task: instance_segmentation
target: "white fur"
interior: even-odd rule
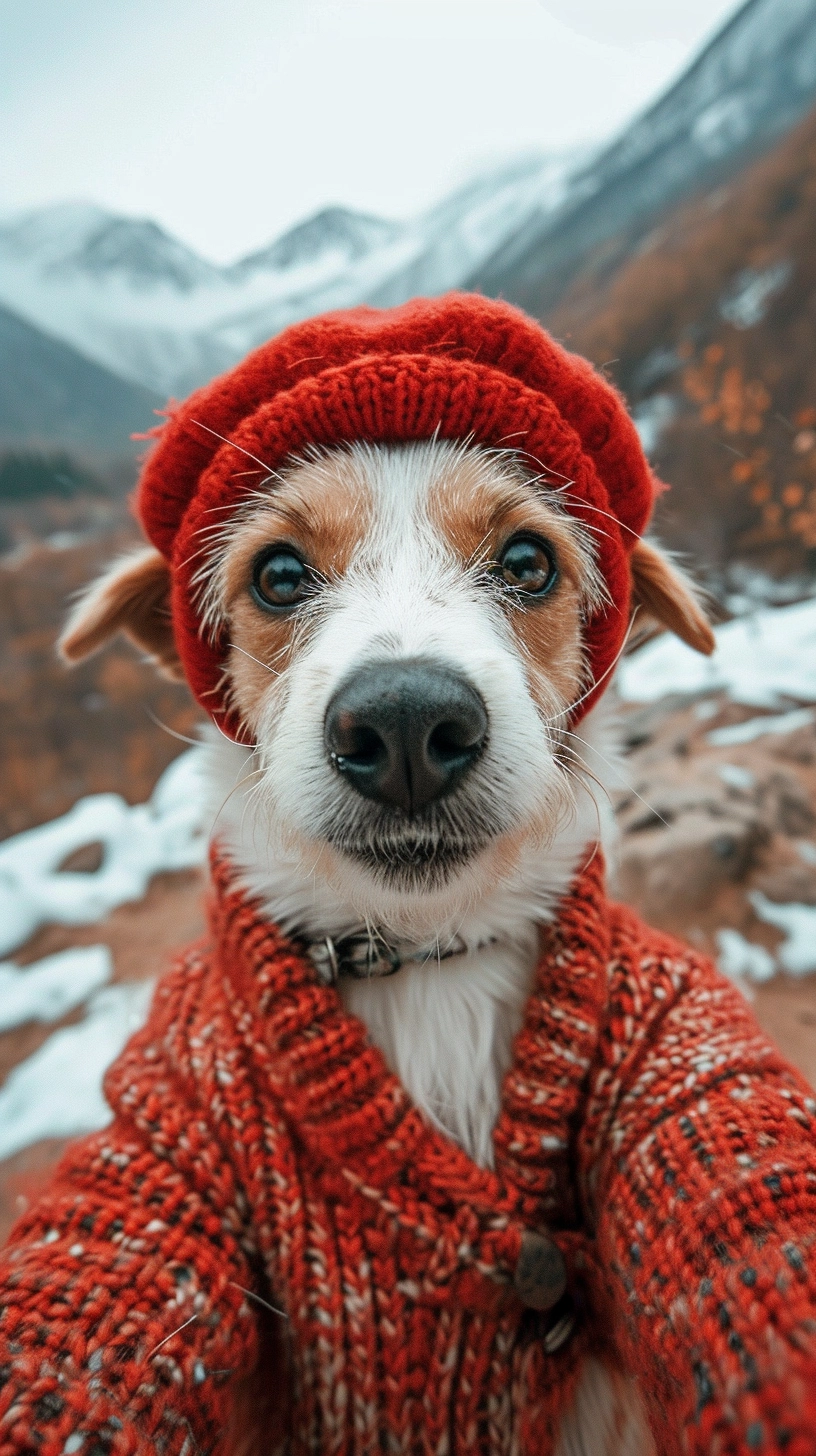
[[[574,1404],[563,1420],[555,1456],[656,1456],[654,1444],[646,1422],[641,1400],[634,1383],[625,1377],[613,1375],[598,1359],[590,1357],[585,1360]]]
[[[309,906],[315,895],[320,909],[353,925],[368,921],[395,936],[419,944],[455,935],[463,917],[492,902],[497,882],[517,878],[513,846],[523,844],[532,865],[573,810],[571,785],[555,758],[567,706],[540,672],[539,691],[545,711],[531,697],[525,660],[499,594],[479,567],[465,569],[426,513],[430,487],[442,471],[452,468],[462,448],[434,442],[408,449],[358,448],[352,455],[373,514],[372,530],[343,578],[324,587],[283,670],[271,666],[269,686],[254,710],[251,727],[257,738],[253,790],[262,806],[252,817],[252,866],[275,876],[278,862],[298,863],[299,873],[289,881],[284,905],[269,902],[294,927],[298,910],[307,917],[300,928],[316,933],[326,930]],[[461,672],[482,696],[490,718],[489,745],[459,792],[440,809],[460,836],[472,840],[479,824],[490,826],[479,852],[442,886],[391,885],[349,856],[326,849],[331,827],[366,818],[371,809],[329,765],[323,737],[325,710],[334,690],[353,669],[375,659],[428,656]],[[506,462],[487,458],[482,468],[508,474]],[[596,589],[587,551],[588,594]]]

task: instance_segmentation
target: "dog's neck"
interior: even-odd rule
[[[531,988],[538,958],[540,927],[552,921],[566,891],[599,840],[607,849],[614,827],[603,796],[577,786],[574,812],[560,825],[546,851],[537,849],[522,857],[511,877],[481,902],[472,905],[456,922],[434,927],[441,948],[456,940],[457,955],[427,955],[428,935],[414,942],[403,937],[394,945],[403,962],[397,974],[362,979],[340,976],[337,987],[348,1010],[360,1017],[416,1104],[483,1166],[493,1165],[492,1133],[499,1110],[502,1085]],[[361,927],[355,908],[342,902],[321,879],[304,874],[300,860],[290,859],[272,841],[258,801],[254,798],[251,753],[210,733],[208,764],[216,835],[235,862],[246,890],[262,905],[262,912],[286,931],[314,943],[340,940]],[[598,709],[582,724],[581,735],[592,746],[593,774],[608,761],[607,722]]]

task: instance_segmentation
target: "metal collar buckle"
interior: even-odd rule
[[[337,939],[328,936],[308,944],[307,952],[318,973],[321,982],[326,985],[333,985],[343,976],[359,979],[381,978],[393,975],[405,964],[444,960],[464,953],[468,948],[459,936],[443,950],[435,945],[403,956],[380,935],[375,931],[362,930]]]

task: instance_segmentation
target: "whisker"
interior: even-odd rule
[[[234,642],[229,642],[228,647],[241,653],[275,677],[282,676],[276,670]]]
[[[230,445],[248,458],[252,460],[264,470],[270,477],[274,477],[276,473],[273,467],[264,462],[229,438],[222,435],[199,420],[191,419],[191,423],[196,425],[223,442]]]
[[[565,765],[560,764],[561,771],[571,778],[583,788],[588,795],[592,802],[596,812],[598,841],[602,836],[602,828],[600,807],[593,793],[578,775]]]
[[[223,800],[214,818],[211,832],[214,832],[220,817],[233,795],[241,787],[251,779],[263,773],[263,768],[258,768],[241,778],[232,788]]]
[[[143,705],[144,711],[154,724],[167,733],[171,737],[194,747],[201,747],[201,740],[192,738],[173,729],[156,716],[147,705]]]
[[[585,873],[591,865],[596,857],[601,847],[599,839],[593,847],[591,855],[582,868],[581,875]]]
[[[570,732],[571,736],[595,753],[608,767],[618,774],[619,783],[630,792],[663,823],[665,827],[669,827],[669,823],[633,786],[619,774],[617,767],[589,742],[576,733]]]
[[[474,549],[465,563],[465,569],[472,569],[481,567],[488,558],[481,554],[489,541],[490,534],[488,531],[482,539]]]
[[[580,768],[597,786],[605,796],[611,807],[613,807],[611,796],[607,787],[599,777],[586,765],[577,752],[570,744],[561,744],[560,749],[572,755],[572,763],[577,764]],[[559,759],[556,754],[555,761],[561,766]]]
[[[216,729],[225,742],[232,744],[236,741],[225,732],[216,719],[212,718],[211,720]],[[240,745],[254,752],[258,750],[259,745],[255,743]]]
[[[636,604],[633,610],[629,624],[621,646],[612,662],[603,673],[599,679],[593,681],[583,694],[559,713],[549,719],[543,719],[542,722],[557,722],[560,717],[567,717],[597,689],[614,670],[627,645],[639,608]]]
[[[638,541],[642,539],[641,535],[612,513],[583,500],[579,497],[564,494],[574,482],[568,480],[564,486],[555,488],[555,493],[559,494],[563,499],[569,499],[573,504],[578,505],[582,508],[596,513],[606,518],[615,524],[620,529],[627,532]],[[602,532],[599,534],[609,535]]]

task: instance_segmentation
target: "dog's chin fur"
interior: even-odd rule
[[[211,731],[207,735],[214,832],[239,869],[243,885],[267,915],[286,931],[315,941],[327,936],[337,939],[368,922],[397,943],[403,955],[422,950],[427,958],[403,965],[396,975],[365,980],[341,979],[338,988],[347,1008],[360,1017],[419,1108],[483,1166],[493,1165],[492,1131],[499,1111],[501,1088],[531,986],[538,956],[540,927],[551,921],[574,876],[594,852],[599,839],[607,849],[614,830],[604,797],[577,786],[572,805],[560,813],[547,842],[539,834],[502,836],[428,889],[387,881],[362,863],[348,862],[322,845],[289,840],[266,821],[264,800],[253,794],[252,751],[230,744]],[[608,758],[608,718],[599,708],[584,721],[582,736]],[[464,953],[442,959],[454,938],[466,947]]]

